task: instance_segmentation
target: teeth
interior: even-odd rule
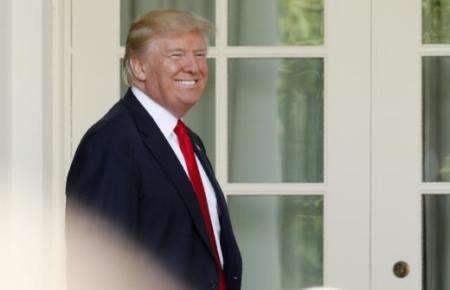
[[[196,80],[177,80],[177,82],[183,85],[194,85],[196,84]]]

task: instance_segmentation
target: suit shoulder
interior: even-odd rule
[[[126,108],[119,102],[112,107],[104,116],[90,127],[85,134],[84,138],[111,138],[122,137],[120,136],[126,137],[126,135],[131,133],[136,127],[132,117]]]
[[[129,146],[132,139],[137,138],[138,134],[133,118],[127,109],[119,102],[118,102],[99,120],[88,129],[82,138],[79,147],[86,147],[84,146],[93,147],[118,147]]]

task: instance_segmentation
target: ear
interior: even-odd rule
[[[147,77],[145,64],[143,61],[143,60],[136,56],[132,56],[130,59],[130,63],[133,74],[137,81],[145,81]]]

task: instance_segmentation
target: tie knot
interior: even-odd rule
[[[182,136],[184,136],[183,137],[187,135],[187,130],[185,125],[183,121],[179,119],[174,130],[174,131],[179,138]]]

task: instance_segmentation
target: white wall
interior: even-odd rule
[[[9,203],[9,174],[10,164],[9,160],[10,144],[10,120],[9,113],[10,109],[9,94],[9,73],[10,69],[9,62],[10,51],[8,46],[9,40],[9,1],[0,1],[0,85],[0,257],[6,257],[8,252],[6,235],[9,229],[9,211],[7,206],[4,206]],[[0,272],[2,269],[0,264]]]
[[[10,53],[8,44],[9,42],[9,33],[10,29],[9,24],[9,1],[0,1],[0,81],[0,206],[5,204],[7,196],[7,190],[9,162],[9,152],[10,148],[9,143],[9,136],[10,134],[9,129],[10,125],[9,108],[10,107],[9,100],[9,70],[10,72],[9,59]],[[4,209],[2,206],[0,212],[4,213]]]
[[[50,62],[51,30],[50,21],[51,11],[50,0],[2,0],[0,4],[0,115],[0,217],[4,226],[0,235],[2,260],[0,264],[0,289],[49,289],[44,278],[46,271],[45,244],[49,242],[47,238],[47,228],[45,216],[50,198],[50,192],[45,190],[48,179],[49,157],[44,150],[51,141],[52,133],[49,129],[52,121],[51,116]]]

